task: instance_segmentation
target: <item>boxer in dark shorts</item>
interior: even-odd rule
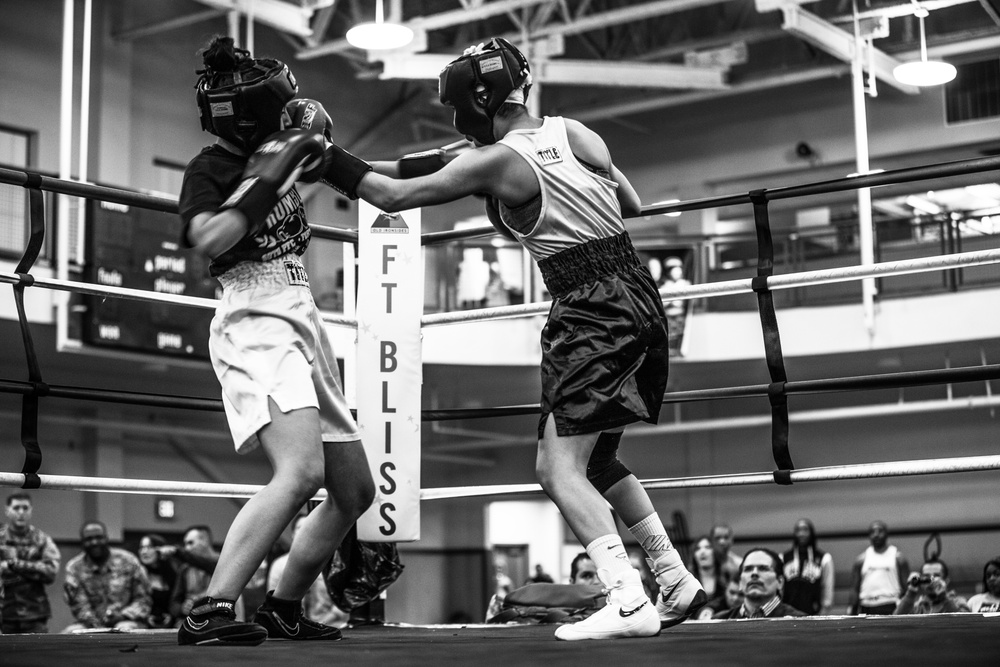
[[[540,262],[543,277],[554,299],[542,337],[542,395],[538,437],[542,439],[548,415],[552,414],[558,435],[573,435],[613,429],[638,421],[656,423],[667,381],[669,359],[665,316],[661,300],[651,276],[638,258],[624,234],[575,246]]]
[[[535,117],[524,107],[531,81],[528,63],[519,50],[501,37],[471,48],[445,68],[438,79],[440,100],[454,109],[454,127],[476,145],[427,175],[405,180],[387,177],[383,171],[335,146],[327,153],[335,177],[333,185],[349,197],[360,197],[388,212],[443,203],[474,194],[485,197],[487,215],[499,233],[524,246],[535,260],[554,299],[542,337],[542,412],[536,468],[537,477],[597,566],[599,578],[608,590],[608,605],[581,622],[559,626],[554,635],[561,640],[649,637],[692,616],[706,601],[705,591],[684,566],[644,488],[616,456],[624,426],[640,421],[656,423],[667,379],[668,355],[666,321],[660,298],[648,270],[640,264],[622,218],[641,213],[641,201],[625,176],[615,167],[602,137],[575,120],[559,117]],[[620,538],[609,503],[647,553],[661,590],[653,606]]]

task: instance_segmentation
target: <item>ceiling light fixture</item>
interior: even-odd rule
[[[954,79],[957,74],[956,68],[951,64],[941,61],[928,61],[924,23],[924,18],[930,13],[924,7],[917,7],[913,13],[919,19],[921,60],[902,64],[894,68],[893,73],[896,80],[906,85],[923,86],[941,85]]]
[[[413,38],[413,30],[401,24],[384,22],[383,15],[383,0],[376,0],[376,7],[375,22],[358,24],[346,32],[346,39],[351,45],[364,50],[387,50],[399,48],[410,43]]]

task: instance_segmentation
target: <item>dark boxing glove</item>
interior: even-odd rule
[[[325,143],[333,143],[332,132],[332,120],[321,104],[314,100],[306,98],[298,98],[290,101],[285,107],[285,114],[282,120],[283,129],[298,129],[322,135]],[[314,163],[307,165],[298,178],[299,182],[314,183],[322,177],[326,161],[322,159]]]
[[[358,199],[357,188],[364,175],[373,169],[369,163],[353,155],[337,145],[332,143],[326,146],[323,173],[320,180],[352,200]]]
[[[434,149],[405,155],[397,161],[400,178],[406,179],[428,175],[437,172],[445,166],[445,151],[441,149]]]
[[[487,194],[484,198],[485,212],[490,222],[496,230],[496,231],[509,240],[519,242],[517,238],[502,220],[499,210],[499,200]]]
[[[243,173],[243,179],[220,209],[236,209],[243,213],[249,222],[248,233],[257,234],[264,228],[267,218],[278,201],[288,192],[307,165],[324,158],[324,142],[320,134],[291,129],[279,131],[267,137],[250,157]]]

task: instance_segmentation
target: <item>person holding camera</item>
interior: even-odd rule
[[[950,588],[947,565],[939,559],[931,559],[924,563],[919,573],[913,572],[908,576],[906,591],[895,608],[894,615],[970,612],[970,608],[966,600]]]

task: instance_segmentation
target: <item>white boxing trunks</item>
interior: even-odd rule
[[[358,430],[340,386],[336,361],[309,287],[305,270],[299,258],[287,256],[266,262],[242,261],[219,277],[223,295],[212,322],[209,346],[213,366],[221,385],[225,410],[237,453],[246,453],[259,446],[258,431],[271,421],[268,403],[269,396],[283,413],[306,407],[318,408],[323,442],[345,442],[359,440]]]

